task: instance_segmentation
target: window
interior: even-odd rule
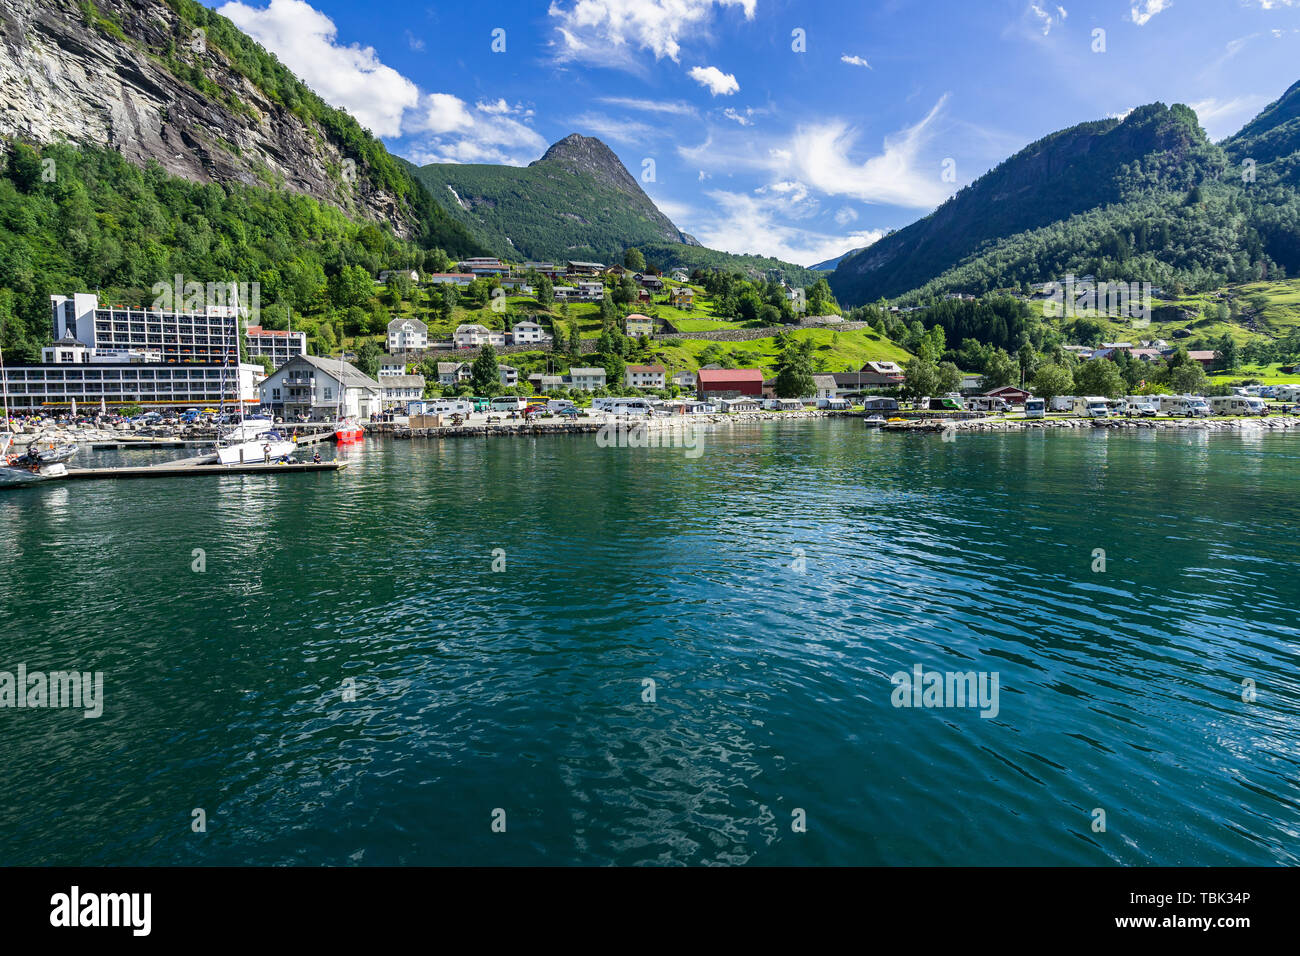
[[[328,401],[332,400],[333,396],[333,391],[332,387],[324,387],[324,400]]]
[[[272,389],[272,400],[278,402],[281,398],[281,389],[277,387]]]

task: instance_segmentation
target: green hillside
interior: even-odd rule
[[[1146,281],[1177,292],[1209,290],[1231,282],[1281,277],[1300,268],[1300,203],[1294,190],[1273,181],[1244,182],[1230,153],[1208,141],[1190,108],[1157,104],[1136,109],[1125,119],[1082,124],[1037,142],[965,188],[929,216],[840,262],[830,281],[839,299],[856,304],[885,296],[913,304],[950,291],[980,293],[1058,279],[1071,272],[1113,281]]]

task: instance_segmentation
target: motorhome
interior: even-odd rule
[[[563,399],[550,399],[546,404],[549,411],[555,414],[565,414],[571,410],[576,411],[576,407],[571,400]]]
[[[1260,415],[1266,413],[1266,403],[1258,397],[1242,394],[1228,396],[1217,396],[1209,398],[1209,403],[1213,414],[1222,416],[1231,415]]]
[[[459,414],[468,416],[474,409],[474,403],[467,399],[461,398],[443,398],[430,400],[418,403],[409,403],[408,412],[415,414],[442,414],[446,415]],[[410,407],[418,405],[423,409],[417,412]]]
[[[1274,397],[1281,401],[1292,402],[1300,401],[1300,385],[1292,384],[1277,385],[1274,392]]]
[[[1208,400],[1205,397],[1188,395],[1186,397],[1188,404],[1190,415],[1193,417],[1209,417],[1212,413]]]
[[[994,396],[974,396],[966,401],[966,407],[973,411],[1003,413],[1009,412],[1011,407],[1004,399]]]
[[[1160,398],[1160,410],[1161,414],[1178,417],[1208,417],[1210,410],[1208,403],[1203,399],[1197,397],[1184,395],[1179,396],[1163,395]]]
[[[1051,399],[1050,406],[1050,410],[1054,412],[1067,412],[1072,409],[1075,400],[1074,396],[1055,396]]]
[[[1027,419],[1040,418],[1044,418],[1046,410],[1046,401],[1041,398],[1030,397],[1025,400],[1025,416]]]
[[[1075,414],[1089,418],[1107,418],[1110,414],[1109,404],[1105,397],[1097,396],[1086,396],[1082,397],[1075,397],[1070,410]]]
[[[631,397],[620,397],[618,398],[598,398],[593,400],[593,410],[600,411],[610,414],[625,416],[643,416],[648,417],[653,414],[653,407],[647,399]]]

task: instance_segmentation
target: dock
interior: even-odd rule
[[[145,438],[137,439],[127,438],[114,440],[91,442],[89,447],[93,450],[154,449],[167,449],[213,447],[216,436],[199,439],[153,439]],[[334,429],[332,425],[329,429],[297,435],[296,443],[300,446],[307,446],[327,441],[332,441],[334,437]]]
[[[250,463],[229,465],[203,464],[200,459],[187,459],[180,462],[135,467],[69,468],[61,480],[128,479],[143,478],[216,476],[337,471],[347,467],[347,460],[336,460],[320,462],[272,463]]]

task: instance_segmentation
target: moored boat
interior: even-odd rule
[[[348,418],[339,422],[334,433],[337,445],[360,443],[364,440],[364,429],[353,419]]]

